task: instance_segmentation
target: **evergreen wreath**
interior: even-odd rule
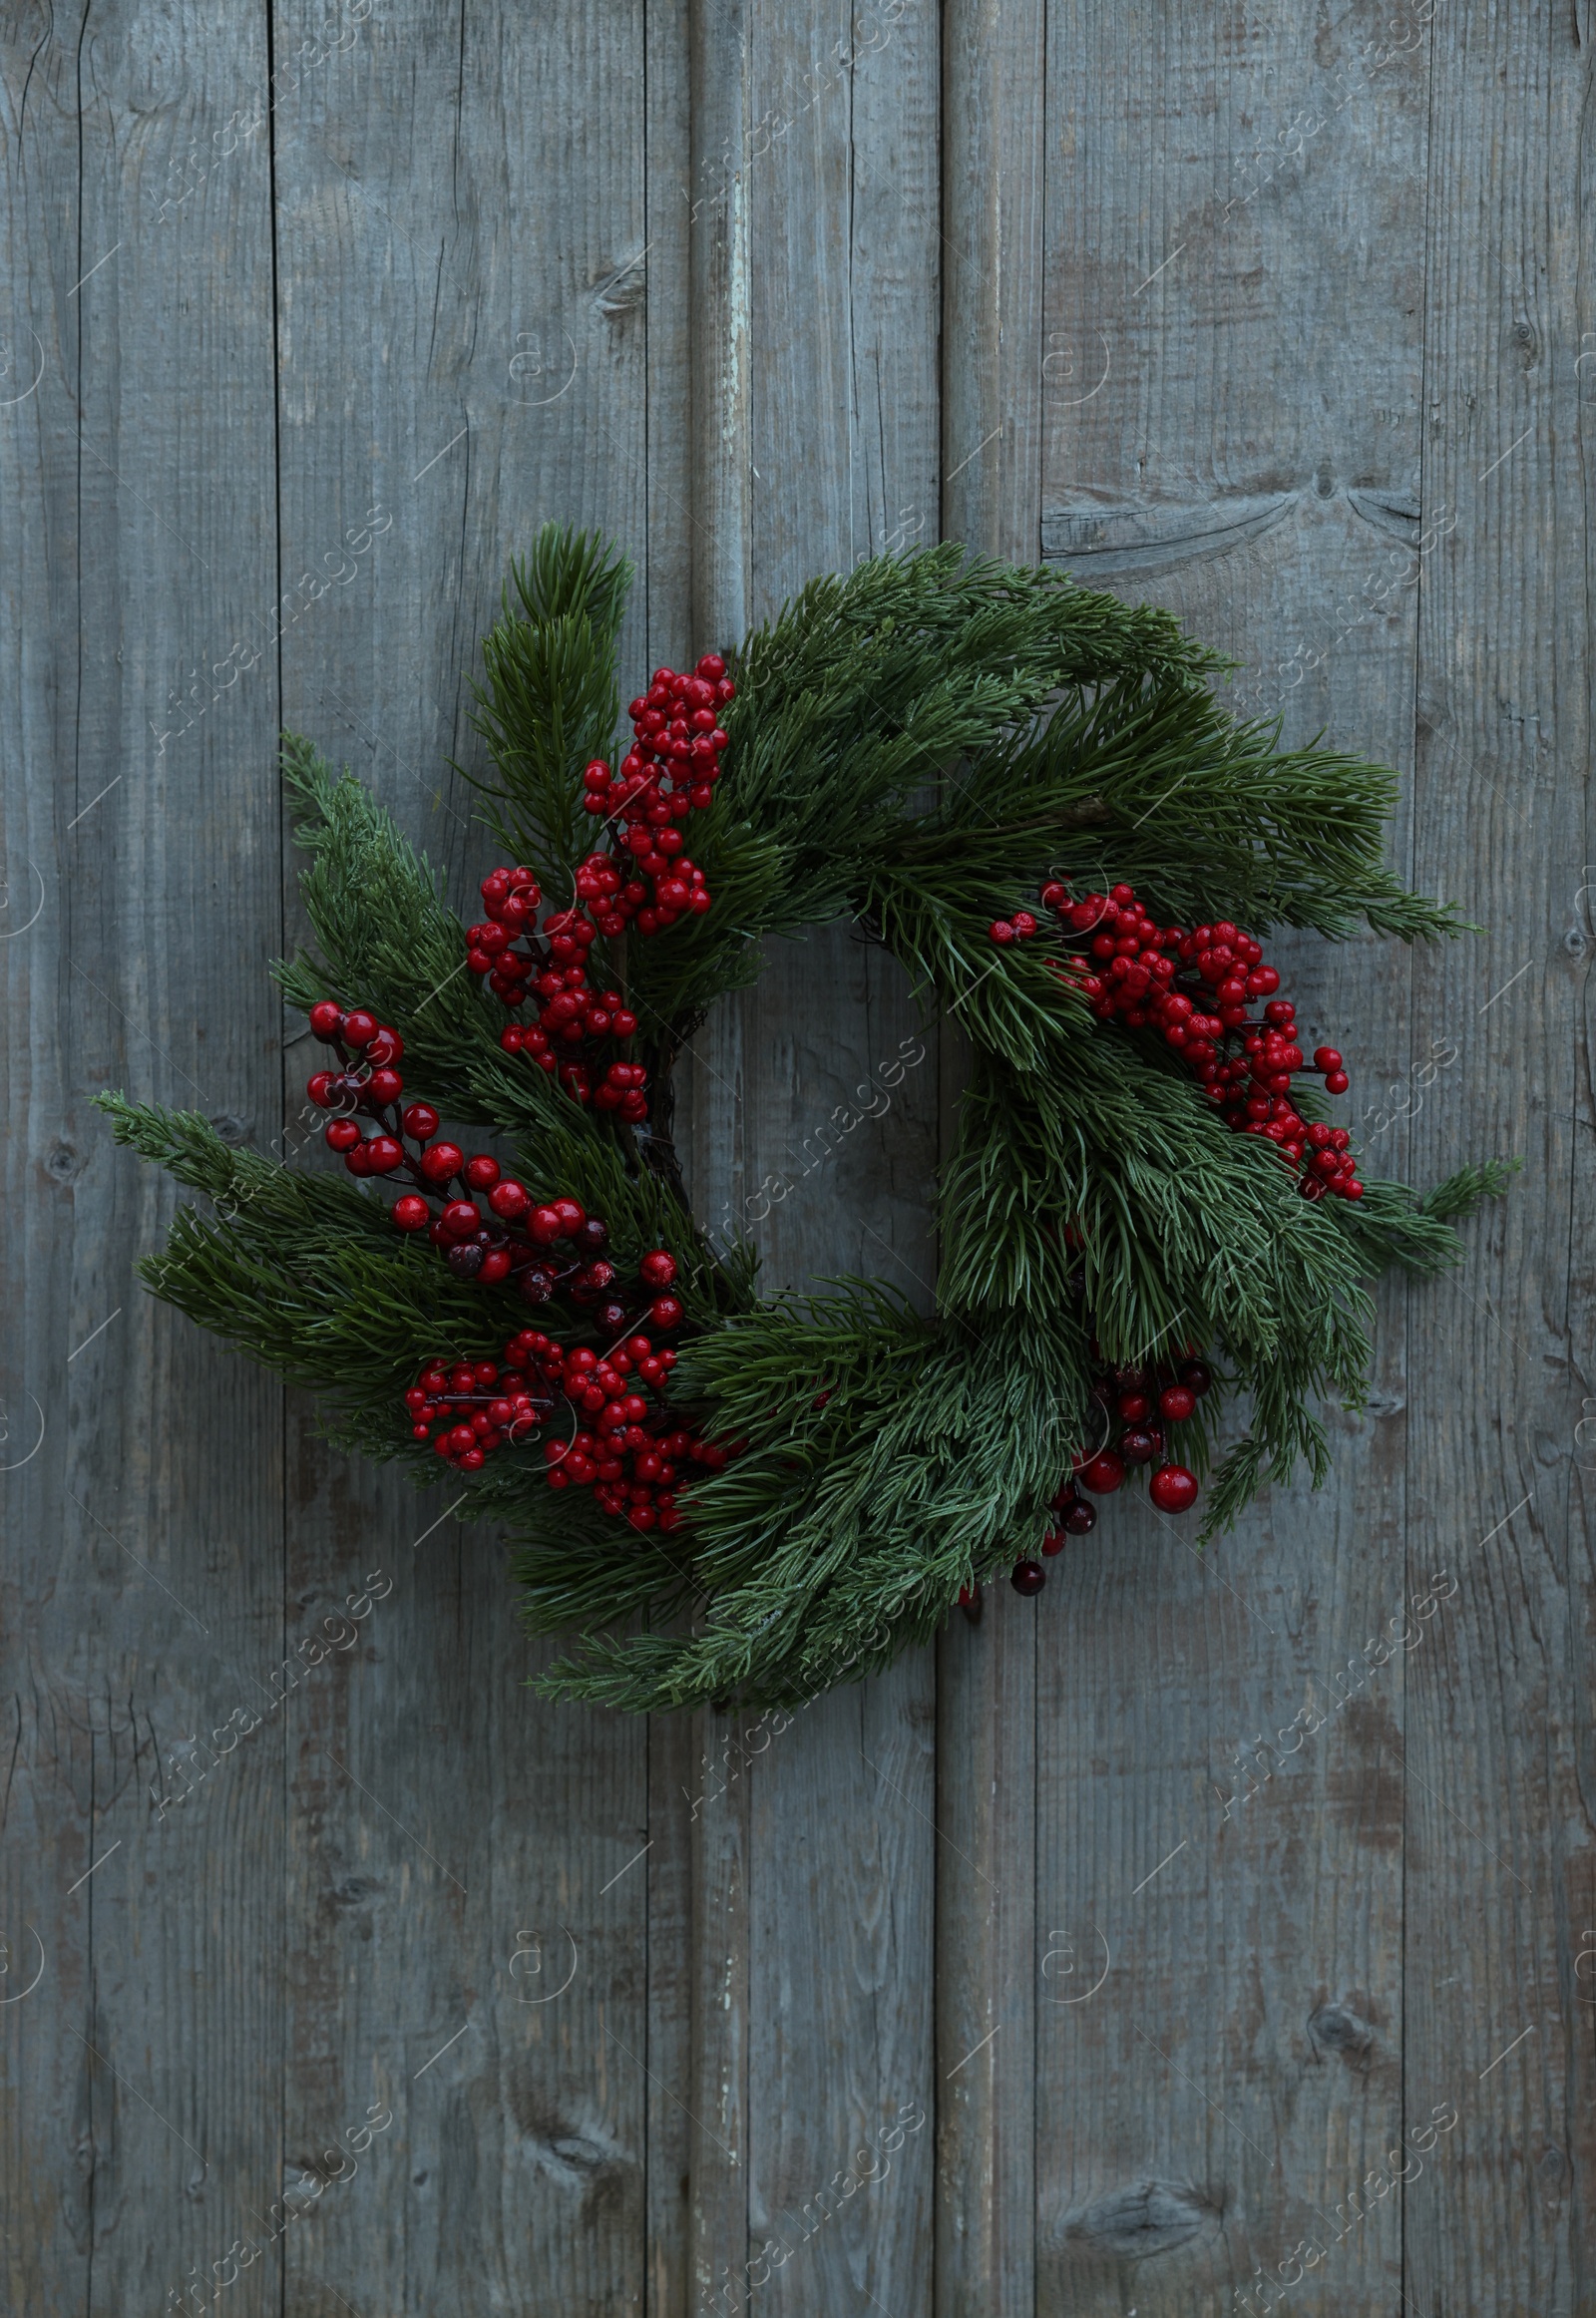
[[[925,1640],[1003,1565],[1022,1594],[1138,1467],[1166,1514],[1207,1493],[1205,1540],[1232,1523],[1265,1478],[1330,1465],[1317,1397],[1364,1400],[1373,1277],[1389,1264],[1430,1274],[1461,1254],[1451,1223],[1505,1183],[1502,1163],[1466,1167],[1429,1193],[1358,1177],[1349,1138],[1305,1091],[1294,1012],[1250,928],[1430,937],[1461,931],[1453,911],[1406,891],[1383,862],[1395,775],[1323,748],[1281,750],[1279,723],[1234,721],[1210,690],[1226,665],[1167,614],[946,545],[819,579],[728,656],[654,674],[617,753],[616,650],[631,569],[600,538],[547,526],[506,588],[477,691],[488,824],[513,861],[484,881],[485,919],[467,927],[447,907],[434,874],[357,781],[290,735],[282,759],[311,858],[302,889],[319,948],[276,970],[329,1054],[308,1085],[348,1175],[296,1169],[223,1142],[202,1117],[102,1096],[118,1135],[212,1203],[177,1213],[166,1253],[140,1267],[153,1291],[320,1398],[331,1439],[459,1484],[459,1517],[504,1523],[529,1628],[577,1635],[541,1688],[636,1712],[731,1700],[792,1706]],[[940,1286],[932,1318],[865,1278],[763,1303],[750,1244],[715,1245],[693,1220],[671,1141],[671,1066],[717,997],[757,978],[762,942],[846,917],[903,963],[930,1017],[952,1010],[971,1042],[971,1076],[940,1191]],[[446,1119],[491,1121],[508,1154],[467,1151],[441,1130]],[[1245,1397],[1247,1427],[1219,1454],[1220,1410]],[[1339,1053],[1312,1059],[1332,1097],[1349,1085]]]

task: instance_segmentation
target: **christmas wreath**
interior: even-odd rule
[[[1317,1398],[1360,1403],[1369,1353],[1369,1280],[1389,1264],[1430,1273],[1460,1253],[1451,1223],[1504,1182],[1500,1163],[1465,1168],[1428,1194],[1359,1176],[1349,1134],[1325,1105],[1349,1087],[1340,1054],[1309,1042],[1257,937],[1277,925],[1417,939],[1458,931],[1453,911],[1404,890],[1382,856],[1395,775],[1227,715],[1211,689],[1225,665],[1166,614],[947,545],[819,580],[733,651],[653,674],[618,750],[617,638],[631,572],[599,538],[547,527],[507,587],[476,692],[487,822],[510,862],[484,879],[480,922],[461,923],[429,868],[359,783],[290,736],[282,760],[311,860],[302,885],[318,948],[277,969],[325,1054],[307,1089],[343,1171],[297,1168],[224,1142],[203,1118],[102,1096],[119,1137],[204,1195],[141,1269],[152,1290],[319,1397],[332,1438],[454,1484],[458,1517],[504,1524],[529,1626],[576,1633],[544,1688],[638,1712],[729,1699],[788,1706],[921,1642],[1001,1567],[1022,1594],[1135,1475],[1167,1516],[1206,1496],[1205,1538],[1232,1522],[1265,1477],[1329,1467]],[[695,1225],[671,1140],[671,1066],[715,999],[758,976],[762,941],[846,917],[903,963],[930,1018],[951,1012],[970,1040],[970,1078],[941,1186],[938,1309],[927,1317],[870,1279],[761,1302],[754,1248]],[[1223,1447],[1221,1412],[1235,1399],[1247,1418]]]

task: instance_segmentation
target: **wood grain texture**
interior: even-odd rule
[[[749,154],[752,0],[688,0],[688,170],[679,190],[687,220],[693,322],[689,341],[692,632],[682,639],[686,652],[708,650],[748,625],[753,589],[751,411],[752,386]],[[725,1717],[700,1709],[686,1719],[690,1734],[687,1817],[688,2034],[682,2111],[685,2117],[686,2243],[681,2298],[687,2308],[737,2307],[749,2257],[748,2174],[749,1880],[751,1785],[738,1762],[726,1759]],[[690,1193],[700,1218],[729,1211],[742,1183],[741,1006],[717,1007],[678,1065],[679,1136]]]
[[[1435,1655],[1414,1661],[1415,1700],[1407,1738],[1406,2071],[1411,2106],[1453,2102],[1461,2118],[1423,2205],[1411,2195],[1405,2247],[1413,2300],[1460,2308],[1502,2292],[1559,2318],[1591,2304],[1592,1990],[1575,1970],[1596,1896],[1589,1779],[1591,1545],[1588,1403],[1593,1212],[1588,1004],[1590,696],[1588,411],[1580,362],[1589,298],[1580,200],[1590,104],[1590,59],[1573,26],[1550,11],[1519,27],[1477,18],[1435,51],[1434,167],[1450,193],[1431,213],[1427,253],[1425,488],[1458,512],[1421,596],[1414,875],[1467,897],[1488,930],[1458,966],[1422,959],[1414,980],[1414,1032],[1454,1023],[1467,1083],[1418,1118],[1411,1135],[1421,1172],[1437,1168],[1463,1106],[1473,1138],[1525,1156],[1524,1190],[1494,1216],[1468,1276],[1446,1283],[1423,1318],[1426,1404],[1411,1426],[1412,1554],[1455,1552],[1459,1590]]]
[[[956,1615],[938,1646],[937,2013],[938,2180],[935,2307],[939,2318],[970,2318],[993,2307],[1035,2307],[1037,1755],[1038,1625],[1026,1604],[1006,1595],[989,1601],[978,1629]],[[1045,146],[1049,86],[1046,13],[1038,0],[1015,6],[961,0],[946,10],[943,97],[944,365],[942,515],[944,535],[980,551],[1032,561],[1039,548]],[[962,1039],[944,1024],[942,1141],[949,1152],[967,1063]]]
[[[554,1649],[531,1650],[516,1632],[497,1542],[446,1520],[447,1489],[417,1499],[383,1475],[350,1471],[311,1440],[296,1410],[291,1595],[308,1619],[372,1566],[392,1564],[396,1588],[374,1611],[364,1665],[349,1667],[349,1704],[323,1683],[301,1725],[289,1800],[294,2002],[286,2161],[314,2168],[319,2138],[380,2099],[398,2119],[361,2177],[328,2191],[294,2245],[291,2291],[427,2307],[520,2306],[534,2247],[539,2296],[570,2310],[641,2310],[649,2090],[647,2004],[647,1727],[535,1701],[522,1686]],[[493,858],[446,756],[476,765],[467,688],[508,563],[547,518],[602,527],[648,567],[646,224],[642,8],[608,0],[549,16],[442,17],[424,7],[393,13],[278,114],[283,567],[289,574],[390,519],[356,569],[284,640],[285,718],[344,751],[464,892]],[[635,593],[621,649],[634,670],[647,651],[647,587]],[[284,1098],[296,1111],[302,1067],[296,1054]],[[288,47],[301,27],[288,11],[277,36]]]
[[[646,296],[648,547],[646,667],[685,665],[695,627],[694,579],[710,529],[693,509],[699,450],[692,420],[699,341],[689,321],[700,312],[700,256],[680,157],[692,153],[695,113],[691,0],[655,1],[647,11],[647,118],[644,135],[647,253]],[[692,2117],[696,1962],[692,1803],[700,1792],[698,1717],[651,1718],[648,1740],[647,1975],[647,2129],[644,2306],[648,2318],[685,2318],[697,2307],[692,2292],[692,2169],[698,2128]],[[691,1069],[678,1073],[676,1142],[690,1169],[693,1140]]]
[[[701,2041],[697,2115],[726,2144],[696,2137],[693,2290],[796,2312],[875,2297],[890,2311],[926,2307],[930,2292],[931,2135],[904,2140],[877,2184],[862,2188],[855,2160],[916,2097],[930,2115],[927,2056],[932,1982],[931,1664],[927,1653],[883,1679],[813,1705],[776,1736],[703,1715],[701,1749],[726,1787],[702,1812],[695,1860]],[[935,532],[938,406],[935,312],[924,291],[937,278],[937,22],[926,8],[869,23],[826,5],[801,12],[751,8],[745,24],[744,142],[730,147],[726,213],[746,219],[746,268],[708,277],[710,344],[749,348],[745,403],[699,455],[740,462],[752,618],[766,617],[811,576]],[[928,1214],[935,1160],[936,1062],[902,975],[843,926],[768,948],[758,987],[716,1008],[694,1045],[694,1200],[712,1229],[752,1234],[763,1250],[766,1293],[841,1273],[882,1272],[921,1305],[933,1294]],[[717,593],[699,608],[732,619],[741,570],[730,531],[716,545]],[[723,88],[706,109],[713,121],[735,102]]]
[[[0,2304],[24,2312],[151,2313],[204,2277],[222,2313],[866,2312],[1232,2318],[1280,2295],[1299,2312],[1584,2316],[1591,2305],[1596,1860],[1591,1831],[1592,1097],[1588,408],[1590,25],[1585,10],[1175,13],[1142,5],[597,0],[548,11],[119,3],[106,15],[13,11],[0,42],[7,301],[0,318],[0,468],[8,498],[2,721],[7,1302],[0,1365],[6,1767],[0,1825]],[[1396,859],[1488,931],[1423,955],[1278,942],[1303,1016],[1356,1060],[1349,1115],[1376,1171],[1432,1181],[1471,1154],[1522,1151],[1527,1169],[1451,1282],[1383,1293],[1370,1407],[1333,1418],[1334,1481],[1280,1486],[1209,1556],[1119,1501],[1031,1605],[999,1585],[980,1625],[796,1715],[622,1720],[536,1701],[496,1539],[316,1441],[310,1411],[142,1293],[130,1270],[171,1216],[173,1188],[113,1148],[88,1095],[121,1084],[314,1165],[304,1042],[264,970],[301,928],[273,738],[284,720],[357,768],[461,891],[491,858],[449,758],[475,763],[467,685],[508,560],[547,514],[608,528],[637,561],[627,670],[724,642],[819,571],[943,534],[1168,604],[1240,663],[1231,698],[1403,770]],[[884,960],[841,927],[783,946],[693,1040],[678,1117],[699,1215],[757,1238],[768,1291],[876,1271],[930,1303],[932,1186],[963,1063]],[[1454,2106],[1406,2186],[1376,2192],[1388,2149]],[[393,2114],[350,2170],[333,2151],[376,2104]],[[883,1064],[919,1052],[880,1113]],[[354,1647],[315,1642],[354,1603]],[[218,2293],[230,2245],[263,2253]]]
[[[1401,1297],[1383,1295],[1369,1414],[1332,1419],[1337,1468],[1324,1492],[1276,1488],[1204,1559],[1147,1509],[1111,1504],[1098,1529],[1106,1548],[1047,1609],[1042,1728],[1040,1921],[1051,1915],[1039,2058],[1038,2307],[1107,2306],[1124,2291],[1146,2312],[1205,2312],[1301,2268],[1300,2239],[1324,2246],[1292,2303],[1334,2311],[1388,2308],[1400,2278],[1401,2220],[1395,2196],[1352,2229],[1336,2210],[1402,2129],[1401,1653],[1378,1675],[1341,1674],[1403,1605],[1405,1367]],[[1356,14],[1331,42],[1285,15],[1182,25],[1172,42],[1153,39],[1153,16],[1057,10],[1055,139],[1070,159],[1049,208],[1043,545],[1086,583],[1164,602],[1243,663],[1231,691],[1243,712],[1284,714],[1292,742],[1331,726],[1339,743],[1410,767],[1415,586],[1373,594],[1395,569],[1418,572],[1426,47],[1372,69]],[[1357,1054],[1362,1102],[1407,1069],[1406,963],[1283,938],[1271,943],[1314,1037]],[[1399,1171],[1391,1141],[1370,1151],[1375,1173]]]
[[[268,185],[255,153],[196,175],[187,147],[224,125],[238,74],[263,69],[264,30],[129,7],[98,21],[28,11],[7,23],[4,71],[10,205],[6,502],[22,514],[7,562],[8,883],[19,906],[6,966],[23,979],[8,1019],[13,1088],[10,1215],[21,1217],[7,1318],[8,1702],[15,1735],[6,1808],[7,1992],[25,1987],[42,1942],[43,1979],[4,2015],[8,2306],[153,2309],[192,2265],[224,2253],[225,2182],[275,2163],[276,2105],[238,2092],[273,2080],[285,2034],[280,1983],[239,1963],[238,1925],[257,1956],[277,1941],[281,1882],[280,1734],[226,1729],[275,1643],[281,1541],[278,1397],[145,1298],[131,1271],[171,1215],[172,1194],[114,1150],[89,1096],[108,1084],[208,1112],[234,1137],[274,1117],[274,1009],[263,976],[275,914],[274,696],[268,683],[243,702],[229,741],[208,708],[217,635],[266,584],[273,468]],[[231,270],[236,298],[202,315],[185,302],[215,257]],[[186,713],[167,714],[170,690],[193,685]]]

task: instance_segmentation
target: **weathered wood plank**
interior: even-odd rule
[[[65,2024],[91,2035],[93,1885],[69,1892],[97,1855],[96,1771],[110,1754],[114,1710],[84,1660],[56,1572],[69,1514],[80,1573],[103,1566],[94,1531],[65,1495],[65,1364],[80,1338],[122,1299],[115,1296],[78,1332],[71,1229],[81,1199],[103,1246],[111,1170],[88,1121],[74,1119],[74,1064],[62,1034],[72,991],[62,900],[63,832],[96,789],[76,793],[78,465],[68,364],[77,362],[76,304],[59,305],[79,275],[76,93],[70,40],[46,44],[35,65],[31,114],[24,122],[19,98],[39,32],[6,25],[2,51],[5,331],[0,351],[0,467],[14,531],[4,577],[0,713],[4,848],[0,959],[5,1108],[4,1180],[9,1292],[0,1351],[0,1503],[8,1543],[0,1608],[8,1775],[0,1817],[0,2169],[16,2207],[0,2240],[0,2292],[18,2309],[57,2293],[74,2313],[89,2308],[94,2216],[89,2064]],[[24,1234],[15,1219],[44,1211],[47,1228]],[[116,1018],[103,1010],[97,1042],[110,1049]],[[146,1823],[130,1798],[120,1839]],[[46,1683],[32,1679],[29,1659],[45,1661]],[[92,1154],[94,1189],[81,1181]]]
[[[7,561],[8,781],[9,878],[45,905],[30,931],[5,946],[14,1002],[7,1044],[28,1129],[12,1143],[15,1258],[6,1497],[18,1595],[6,1622],[16,1744],[4,1829],[9,1984],[21,1988],[44,1941],[44,1979],[5,2019],[8,2307],[145,2311],[226,2252],[233,2183],[275,2165],[277,2118],[237,2090],[274,2072],[283,2030],[280,1985],[258,1971],[235,1977],[240,1922],[269,1950],[281,1892],[279,1732],[238,1735],[277,1636],[281,1490],[278,1395],[142,1293],[130,1263],[160,1240],[174,1192],[113,1146],[88,1097],[108,1084],[212,1115],[238,1135],[274,1115],[271,998],[263,974],[276,924],[270,677],[247,690],[228,739],[211,707],[229,634],[270,587],[272,448],[268,186],[261,155],[213,147],[250,71],[263,69],[264,23],[133,8],[103,20],[12,23],[5,45],[17,395],[3,411],[8,504],[26,510]],[[194,1787],[163,1815],[152,1799]]]
[[[691,527],[692,630],[685,649],[708,649],[745,631],[752,605],[752,463],[750,446],[749,72],[753,0],[691,0],[688,11],[688,171],[680,192],[688,226],[692,310],[689,365],[692,464],[687,497]],[[723,1717],[699,1710],[688,1719],[688,2044],[684,2088],[676,2094],[686,2116],[686,2254],[680,2299],[696,2310],[743,2270],[748,2250],[749,1780],[727,1776],[722,1760]],[[710,1223],[742,1193],[741,1007],[717,1007],[678,1066],[681,1147],[696,1214]]]
[[[925,293],[937,270],[935,22],[920,13],[869,30],[830,6],[797,17],[757,8],[733,25],[709,10],[697,62],[694,199],[699,212],[696,509],[718,511],[699,547],[698,647],[769,611],[814,574],[936,532],[936,314]],[[821,2228],[812,2199],[847,2171],[861,2142],[925,2088],[931,1980],[930,1664],[928,1659],[808,1711],[777,1737],[701,1716],[699,1750],[718,1766],[728,1743],[741,1773],[700,1815],[695,1862],[698,2019],[711,2042],[694,2055],[700,2132],[695,2136],[692,2290],[702,2297],[755,2283],[772,2307],[803,2311],[866,2289],[890,2308],[924,2306],[929,2296],[930,2135],[891,2158],[894,2179]],[[843,1271],[880,1272],[927,1300],[935,1075],[903,979],[839,928],[769,950],[759,988],[717,1009],[694,1044],[694,1198],[706,1223],[749,1233],[763,1249],[767,1293]],[[922,1060],[881,1118],[877,1072],[906,1042]],[[747,75],[729,88],[728,59],[742,55]]]
[[[661,663],[682,667],[693,649],[695,562],[706,531],[701,510],[694,513],[694,225],[681,157],[693,151],[692,11],[687,0],[651,0],[646,13],[648,99],[644,126],[647,244],[646,300],[648,545],[646,672]],[[692,2119],[695,1946],[691,1800],[699,1793],[697,1717],[651,1717],[648,1735],[647,2065],[647,2153],[644,2303],[647,2318],[686,2318],[692,2309],[690,2231],[693,2151],[699,2129]],[[693,1148],[691,1070],[679,1073],[676,1142],[690,1174]]]
[[[288,2161],[313,2163],[320,2135],[387,2100],[397,2121],[363,2178],[326,2194],[293,2259],[294,2291],[333,2290],[355,2307],[519,2305],[527,2296],[574,2311],[641,2310],[649,2058],[646,1991],[648,1794],[646,1727],[536,1701],[520,1686],[554,1652],[522,1641],[496,1540],[443,1521],[449,1492],[412,1493],[317,1449],[296,1406],[292,1591],[308,1617],[379,1563],[397,1582],[373,1615],[365,1662],[302,1728],[291,1796],[293,2031],[287,2093]],[[468,790],[445,773],[445,757],[476,763],[468,687],[509,561],[547,517],[604,527],[643,570],[622,646],[635,682],[649,642],[644,16],[634,0],[600,0],[574,10],[447,19],[420,7],[385,12],[354,50],[278,109],[284,570],[310,565],[378,504],[390,520],[356,568],[284,645],[285,715],[349,757],[466,895],[492,859]],[[289,1053],[285,1103],[297,1113],[304,1048]],[[277,39],[287,49],[312,19],[284,9]]]
[[[1404,2291],[1422,2308],[1517,2305],[1563,2316],[1591,2303],[1592,1989],[1576,1970],[1596,1892],[1588,1787],[1592,1521],[1578,1441],[1589,1356],[1593,1231],[1588,980],[1591,518],[1581,354],[1589,297],[1581,256],[1589,225],[1581,163],[1590,132],[1589,24],[1549,9],[1518,19],[1451,19],[1435,50],[1433,201],[1426,248],[1425,489],[1456,511],[1456,527],[1425,568],[1419,641],[1419,761],[1413,870],[1421,882],[1458,895],[1487,931],[1458,957],[1420,960],[1415,977],[1415,1047],[1432,1029],[1455,1039],[1461,1059],[1411,1129],[1420,1172],[1442,1173],[1459,1145],[1522,1153],[1526,1173],[1482,1232],[1468,1274],[1441,1285],[1421,1325],[1423,1404],[1411,1427],[1412,1570],[1439,1556],[1458,1581],[1434,1649],[1414,1659],[1406,1785],[1407,2111],[1451,2103],[1460,2119],[1407,2201]]]
[[[1030,2310],[1035,2292],[1035,2064],[1037,1634],[1033,1608],[1000,1585],[976,1630],[957,1615],[939,1646],[937,1749],[937,2009],[938,2186],[935,2299],[938,2318],[971,2318],[994,2307]],[[1044,7],[962,0],[945,11],[943,81],[944,164],[942,513],[944,536],[1023,562],[1036,557],[1040,516],[1042,283],[1047,73]],[[961,1040],[944,1026],[943,1149],[951,1148],[955,1097],[965,1075]]]
[[[1278,1487],[1203,1560],[1142,1504],[1108,1500],[1087,1552],[1071,1553],[1044,1602],[1038,1927],[1049,1926],[1038,2052],[1038,2307],[1063,2310],[1132,2293],[1142,2312],[1210,2312],[1263,2271],[1278,2293],[1299,2239],[1335,2237],[1335,2207],[1401,2129],[1401,1666],[1392,1663],[1339,1712],[1332,1677],[1402,1605],[1404,1352],[1401,1297],[1383,1296],[1370,1415],[1331,1418],[1337,1470],[1324,1492]],[[1049,187],[1043,542],[1084,582],[1163,602],[1245,664],[1231,695],[1240,709],[1285,713],[1290,741],[1323,728],[1384,761],[1410,764],[1414,587],[1364,600],[1363,575],[1418,542],[1425,44],[1373,71],[1355,18],[1331,36],[1276,10],[1235,25],[1183,24],[1171,41],[1152,14],[1058,9],[1050,14],[1050,138],[1069,158]],[[1355,1058],[1354,1103],[1365,1105],[1407,1063],[1406,961],[1277,937],[1270,943],[1306,1024]],[[1385,2310],[1399,2274],[1400,2214],[1395,2197],[1329,2249],[1292,2298],[1309,2308]]]
[[[892,2312],[927,2308],[931,2291],[932,2141],[927,2128],[886,2154],[879,2146],[910,2103],[929,2121],[933,1944],[932,1657],[923,1652],[880,1679],[817,1702],[772,1742],[753,1780],[750,1968],[750,2257],[770,2238],[788,2252],[764,2289],[776,2311],[878,2304]],[[929,9],[873,18],[834,1],[807,11],[763,10],[750,110],[771,148],[752,171],[754,582],[764,612],[820,572],[934,532],[939,410],[936,339],[938,27]],[[902,972],[840,927],[799,945],[772,945],[744,1033],[750,1193],[772,1173],[792,1189],[754,1234],[766,1252],[766,1292],[838,1272],[882,1274],[924,1305],[931,1297],[936,1069]],[[830,1158],[822,1121],[849,1140]],[[892,1084],[901,1056],[920,1063]]]

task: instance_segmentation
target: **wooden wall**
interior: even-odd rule
[[[4,20],[5,302],[0,313],[7,1275],[0,1380],[5,1776],[0,1804],[0,2306],[23,2313],[425,2318],[452,2312],[1205,2318],[1274,2304],[1343,2318],[1595,2313],[1596,1852],[1591,1829],[1592,1121],[1591,540],[1583,410],[1596,404],[1585,160],[1593,21],[1585,0],[1199,9],[1041,0],[574,0],[542,8],[19,1]],[[467,680],[508,560],[545,516],[605,525],[637,559],[629,668],[725,640],[817,571],[947,535],[1170,604],[1237,659],[1236,699],[1401,766],[1397,860],[1485,930],[1427,956],[1296,945],[1290,986],[1350,1058],[1369,1164],[1430,1181],[1469,1155],[1519,1151],[1526,1171],[1454,1282],[1383,1295],[1376,1389],[1321,1495],[1281,1487],[1206,1558],[1148,1512],[1117,1504],[1032,1605],[999,1590],[982,1624],[771,1731],[717,1716],[636,1723],[535,1701],[495,1539],[317,1442],[311,1412],[143,1295],[131,1267],[160,1240],[173,1190],[113,1147],[89,1097],[114,1084],[292,1155],[305,1141],[306,1040],[265,973],[296,933],[295,861],[272,763],[282,723],[349,761],[464,889],[491,858],[472,819]],[[806,1177],[798,1146],[921,1027],[896,969],[838,928],[772,951],[762,981],[705,1025],[683,1095],[697,1206],[754,1224],[772,1286],[864,1269],[931,1298],[930,1190],[961,1063],[944,1024],[879,1118]],[[309,1666],[298,1646],[353,1597],[362,1641]],[[834,2179],[919,2116],[865,2182],[822,2221]]]

